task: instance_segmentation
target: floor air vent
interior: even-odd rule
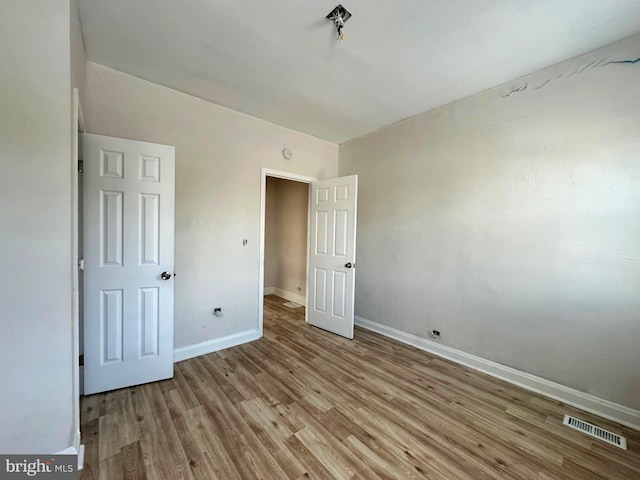
[[[290,308],[300,308],[303,306],[295,302],[291,301],[291,302],[284,303],[284,305]]]
[[[589,423],[568,415],[565,415],[563,423],[572,428],[610,444],[626,450],[627,446],[626,438],[614,433],[608,431]]]

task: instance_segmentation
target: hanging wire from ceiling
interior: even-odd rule
[[[325,18],[333,23],[336,28],[337,32],[337,40],[342,41],[344,40],[344,34],[341,32],[347,20],[351,18],[352,14],[344,7],[340,4],[333,9]]]

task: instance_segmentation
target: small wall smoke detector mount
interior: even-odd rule
[[[337,32],[337,40],[344,41],[344,36],[342,32],[345,23],[351,18],[352,14],[348,11],[340,4],[333,9],[326,17],[330,21],[335,25]]]
[[[288,160],[292,158],[293,156],[293,155],[292,151],[288,148],[284,148],[282,151],[282,154],[284,158]]]

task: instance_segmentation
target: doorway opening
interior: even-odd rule
[[[267,177],[266,189],[265,222],[264,295],[275,295],[287,301],[284,305],[290,308],[298,308],[306,306],[306,283],[307,273],[306,269],[309,184],[275,177]]]
[[[310,185],[316,178],[262,168],[261,205],[259,311],[259,332],[261,337],[263,329],[265,295],[277,295],[285,300],[281,303],[292,302],[305,307],[307,302],[309,230],[309,205]]]
[[[267,177],[275,177],[311,184],[307,194],[308,217],[307,222],[307,257],[306,266],[305,303],[309,308],[305,308],[304,320],[311,325],[348,338],[352,340],[354,329],[356,230],[357,208],[357,175],[353,175],[317,181],[316,179],[262,168],[261,184],[261,206],[258,317],[258,337],[262,337],[263,333],[265,273],[265,235],[267,192]]]

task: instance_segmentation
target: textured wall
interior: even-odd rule
[[[640,408],[640,167],[640,61],[640,35],[479,94],[420,115],[340,146],[340,175],[359,174],[357,315],[426,338],[431,328],[442,331],[441,343],[631,407]]]

